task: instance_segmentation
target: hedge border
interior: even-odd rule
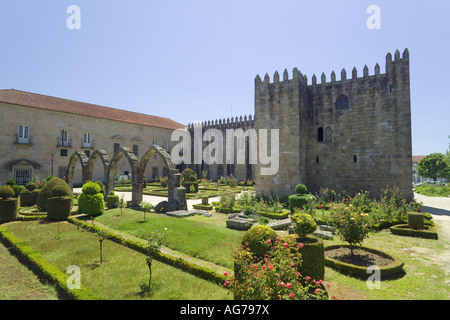
[[[11,246],[14,253],[18,256],[19,260],[24,262],[29,268],[39,276],[46,280],[57,288],[58,291],[66,296],[75,300],[103,300],[103,298],[95,294],[90,290],[83,287],[82,285],[80,289],[69,289],[67,286],[67,281],[69,276],[50,263],[35,250],[30,247],[27,243],[22,241],[15,236],[3,227],[0,225],[0,241],[7,246]]]
[[[432,226],[424,226],[428,228],[428,230],[425,229],[417,230],[410,228],[408,224],[402,224],[398,225],[392,226],[390,228],[391,233],[397,235],[404,236],[417,237],[436,240],[438,239],[438,235],[436,231],[436,228]]]
[[[350,248],[350,245],[333,245],[324,247],[325,259],[325,265],[334,269],[342,273],[359,278],[366,279],[371,275],[366,272],[368,268],[338,261],[338,260],[327,257],[326,252],[329,250],[340,248]],[[361,246],[357,248],[372,252],[391,259],[394,261],[388,265],[379,267],[380,269],[380,275],[381,279],[390,279],[398,276],[404,273],[403,268],[404,262],[390,255],[378,250]]]
[[[227,278],[223,275],[218,273],[212,269],[189,262],[182,258],[178,257],[176,258],[170,255],[160,252],[153,257],[157,260],[161,262],[182,270],[193,275],[221,286],[223,285]],[[108,239],[144,254],[147,254],[147,248],[145,244],[129,239],[127,239],[120,235],[92,224],[80,220],[74,217],[69,217],[68,221],[73,224],[93,233],[99,233],[106,234]]]

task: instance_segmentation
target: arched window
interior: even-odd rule
[[[332,140],[332,131],[330,127],[328,126],[325,131],[325,141],[327,142],[331,142]]]
[[[336,103],[336,110],[350,109],[349,108],[349,99],[347,95],[342,94],[337,98]]]
[[[324,128],[320,127],[318,129],[318,142],[323,142],[324,140],[324,134],[323,129]]]

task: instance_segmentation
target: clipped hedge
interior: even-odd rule
[[[111,209],[118,208],[119,206],[119,202],[120,200],[118,195],[111,195],[111,194],[106,197],[106,204],[107,208]]]
[[[242,244],[248,247],[251,253],[257,256],[262,256],[268,252],[271,248],[277,237],[276,231],[269,227],[264,225],[256,225],[246,231],[242,239]],[[272,243],[266,243],[270,239]]]
[[[294,212],[296,208],[303,209],[306,204],[308,203],[308,199],[309,197],[313,197],[315,200],[315,196],[311,194],[296,194],[289,196],[288,200],[289,204],[289,208],[291,213],[295,213]]]
[[[51,178],[51,180],[47,181],[44,186],[41,190],[38,197],[37,204],[41,211],[47,211],[47,200],[52,197],[53,197],[52,193],[53,187],[61,185],[66,191],[65,197],[66,196],[73,198],[72,191],[70,188],[64,180],[59,178]]]
[[[310,235],[305,236],[307,237],[297,237],[297,235],[289,235],[291,236],[295,236],[297,243],[302,243],[303,247],[298,247],[298,251],[302,256],[302,263],[299,271],[304,277],[309,276],[313,279],[319,280],[324,278],[325,270],[325,265],[324,244],[323,240],[317,237]]]
[[[36,251],[20,240],[4,228],[0,226],[0,241],[9,247],[12,247],[12,251],[17,255],[19,259],[32,269],[36,273],[41,277],[55,285],[59,292],[72,299],[79,300],[102,300],[102,298],[82,286],[80,289],[70,289],[67,287],[67,283],[69,276],[51,264],[46,260]]]
[[[172,266],[193,275],[222,286],[226,279],[224,275],[218,273],[212,269],[194,264],[185,260],[180,257],[176,258],[162,252],[160,252],[154,256],[154,259]],[[142,242],[135,241],[131,239],[127,239],[120,235],[95,225],[84,222],[73,217],[69,217],[68,221],[92,233],[102,233],[107,235],[108,239],[124,246],[147,255],[147,245]]]
[[[39,193],[40,192],[35,192],[35,190],[31,191],[27,190],[25,190],[21,192],[20,197],[20,206],[23,207],[30,207],[35,205],[36,203],[37,205],[37,200]]]
[[[380,270],[380,280],[393,278],[403,273],[403,269],[404,263],[400,260],[383,252],[373,249],[361,246],[357,249],[362,249],[382,256],[393,260],[393,262],[385,266],[379,266]],[[342,262],[335,259],[330,258],[325,255],[325,265],[348,275],[362,279],[367,279],[369,275],[367,272],[368,267],[359,266],[347,263]],[[350,245],[334,245],[325,247],[325,251],[339,248],[343,247],[350,248]]]
[[[79,195],[78,200],[78,213],[82,213],[94,216],[97,216],[103,214],[105,208],[103,195],[102,193],[92,194],[87,194],[83,193]]]
[[[432,226],[424,226],[424,229],[415,229],[411,228],[408,224],[399,224],[401,225],[397,225],[390,227],[390,230],[392,234],[403,236],[417,237],[436,240],[438,239],[438,235],[436,231],[436,228]]]
[[[290,211],[288,210],[284,210],[284,211],[280,213],[276,213],[260,211],[259,212],[261,215],[270,219],[278,219],[278,220],[282,219],[286,219],[290,215]]]
[[[62,221],[66,220],[71,214],[71,209],[72,197],[52,197],[47,200],[47,220],[54,221]]]
[[[194,209],[205,210],[209,211],[213,209],[213,205],[211,204],[205,204],[207,205],[201,204],[194,204],[192,205]]]
[[[423,229],[424,227],[424,217],[423,213],[413,212],[409,212],[408,215],[408,224],[410,228],[415,229]]]
[[[18,215],[19,202],[17,198],[9,198],[7,199],[1,199],[0,202],[0,223],[8,222],[16,220]]]

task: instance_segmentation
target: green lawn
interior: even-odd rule
[[[415,189],[416,192],[422,195],[433,197],[446,197],[450,196],[450,187],[449,185],[445,186],[438,186],[424,183],[420,186],[416,186]]]
[[[96,218],[96,220],[110,227],[144,239],[148,239],[150,234],[155,230],[165,235],[164,245],[170,248],[187,254],[191,256],[203,259],[233,269],[233,253],[242,240],[243,232],[226,228],[226,214],[216,214],[216,217],[205,217],[200,215],[186,218],[180,218],[170,217],[163,214],[147,213],[145,223],[143,212],[127,209],[123,209],[123,215],[120,214],[120,209],[107,210],[103,215]]]
[[[81,270],[81,284],[95,293],[107,299],[124,300],[130,299],[135,300],[145,299],[166,300],[176,299],[183,300],[232,299],[232,295],[224,288],[157,261],[153,261],[152,290],[152,295],[142,295],[141,284],[148,283],[149,272],[144,255],[108,240],[103,241],[103,264],[99,263],[99,237],[82,230],[73,225],[66,222],[58,223],[51,223],[21,222],[7,225],[6,228],[21,240],[27,242],[31,247],[39,252],[44,258],[64,272],[72,265],[78,265]]]

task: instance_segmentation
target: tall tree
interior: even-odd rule
[[[439,178],[450,178],[450,162],[444,154],[440,153],[434,153],[425,157],[419,162],[417,166],[417,170],[420,176],[427,178],[431,178],[436,181]]]

